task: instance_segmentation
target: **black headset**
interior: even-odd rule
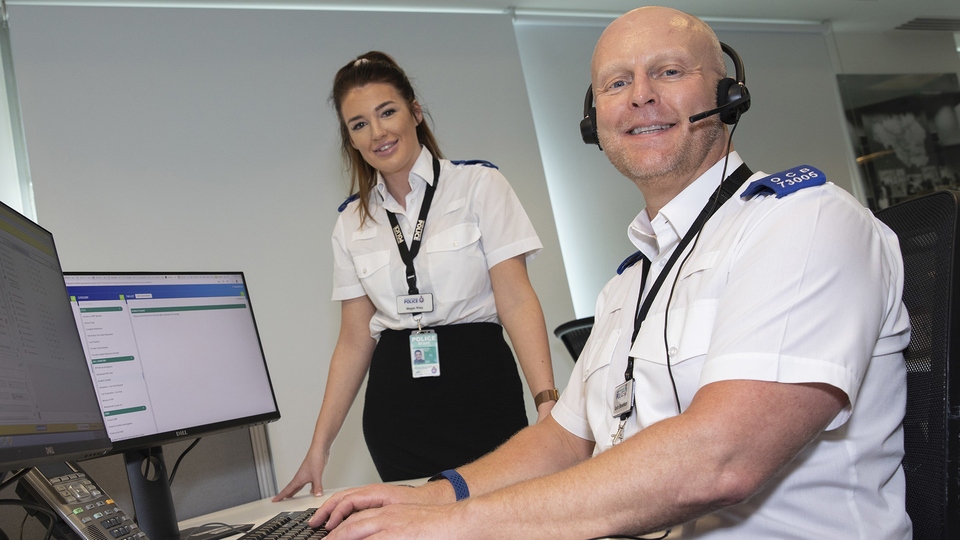
[[[741,115],[750,108],[750,95],[745,83],[745,73],[742,61],[740,57],[733,48],[721,42],[720,46],[722,50],[733,62],[735,70],[735,79],[727,77],[719,81],[717,87],[717,107],[713,109],[699,113],[689,118],[690,123],[695,122],[716,114],[725,124],[732,125],[737,123]],[[583,118],[580,123],[581,136],[585,144],[595,144],[601,149],[597,132],[596,121],[596,107],[594,106],[592,85],[589,85],[584,100]]]

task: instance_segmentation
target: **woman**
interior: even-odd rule
[[[358,196],[343,209],[333,233],[334,299],[342,302],[341,330],[331,361],[325,393],[309,452],[294,478],[274,500],[290,497],[310,482],[316,495],[322,494],[321,478],[332,444],[368,371],[363,419],[364,437],[383,482],[425,477],[479,458],[527,425],[519,376],[513,356],[503,337],[501,322],[510,336],[538,410],[538,421],[546,416],[557,399],[542,310],[526,273],[526,260],[542,248],[530,222],[505,178],[495,168],[444,161],[407,76],[389,55],[372,50],[338,70],[331,95],[340,123],[342,152]]]

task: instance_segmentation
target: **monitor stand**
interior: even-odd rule
[[[195,528],[181,531],[179,529],[161,446],[150,447],[152,448],[128,450],[123,453],[134,509],[134,515],[139,527],[150,540],[179,540],[190,535],[190,540],[214,540],[231,536],[250,529],[252,525],[242,525],[213,527],[207,532],[199,531]]]

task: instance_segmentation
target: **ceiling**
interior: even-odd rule
[[[933,27],[943,31],[960,32],[960,0],[662,0],[663,4],[683,10],[711,21],[780,22],[828,22],[836,31],[887,31],[919,19],[937,19]],[[372,10],[401,11],[505,12],[513,8],[521,12],[576,14],[593,13],[617,15],[644,3],[636,0],[354,0],[340,1],[302,0],[206,0],[198,1],[176,0],[4,0],[9,5],[134,6],[161,7]]]

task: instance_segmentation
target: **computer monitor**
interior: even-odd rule
[[[5,204],[0,203],[0,472],[58,462],[102,456],[111,447],[84,357],[84,353],[71,311],[52,234]]]
[[[243,272],[135,273],[65,273],[63,277],[103,414],[103,419],[113,444],[113,453],[123,453],[139,526],[153,540],[179,537],[177,522],[160,445],[277,420],[280,415],[267,368]]]

